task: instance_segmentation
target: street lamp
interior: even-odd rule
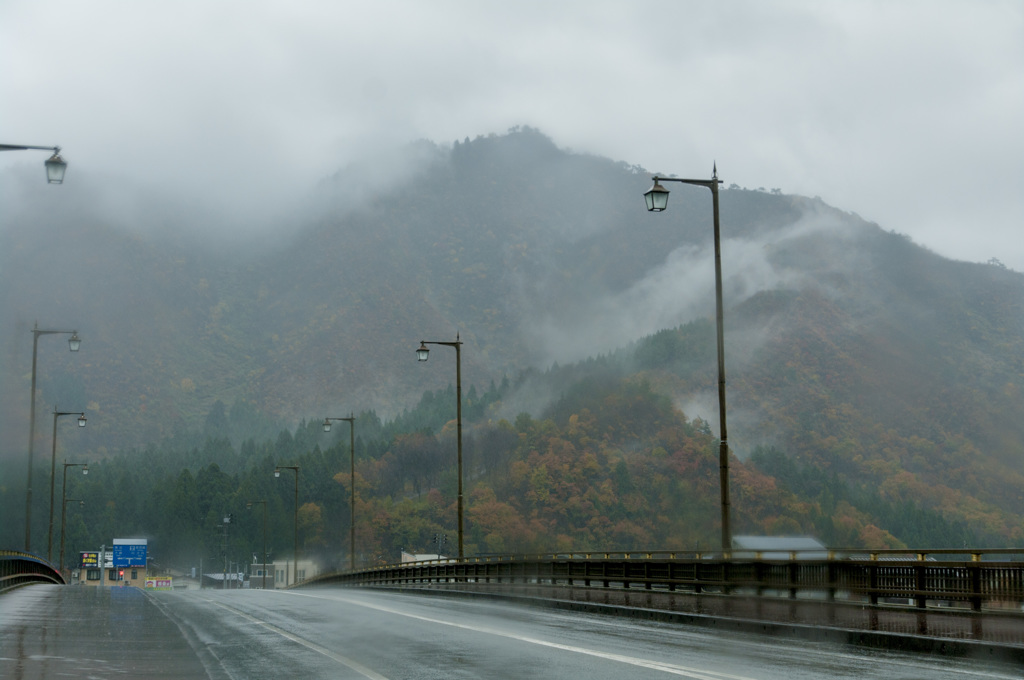
[[[51,156],[44,164],[46,170],[48,183],[53,184],[62,184],[66,170],[67,164],[60,155],[60,147],[16,145],[0,144],[0,151],[25,150],[46,150],[54,152]]]
[[[262,572],[263,583],[261,588],[266,589],[266,575],[267,571],[266,567],[267,547],[267,503],[265,499],[260,499],[247,502],[246,509],[251,509],[254,504],[263,504],[263,549]]]
[[[351,504],[350,519],[350,570],[355,571],[355,496],[354,473],[354,412],[349,417],[325,418],[322,426],[324,432],[331,432],[331,421],[345,421],[349,423],[350,427],[350,500]]]
[[[83,412],[59,412],[55,405],[53,413],[53,427],[51,461],[50,488],[50,503],[47,559],[52,562],[52,545],[54,513],[54,494],[55,472],[56,436],[57,434],[57,421],[59,417],[69,415],[79,415],[78,422],[79,427],[84,427],[87,421]]]
[[[37,349],[40,335],[59,334],[70,334],[69,343],[69,350],[76,353],[79,349],[81,341],[76,331],[52,330],[39,329],[37,322],[32,330],[33,336],[33,346],[31,380],[30,421],[30,433],[28,449],[28,470],[26,500],[26,513],[25,552],[31,552],[31,513],[32,491],[32,469],[34,445],[34,436],[36,385]]]
[[[721,542],[723,554],[728,554],[731,550],[731,542],[729,476],[729,456],[726,417],[726,385],[724,355],[723,305],[720,236],[719,197],[719,186],[722,182],[717,175],[717,167],[715,163],[712,178],[708,180],[653,177],[654,184],[644,195],[648,210],[652,212],[661,212],[667,209],[669,191],[662,186],[658,181],[675,182],[706,187],[711,190],[713,206],[713,234],[715,265],[718,386],[720,429],[720,446],[719,455],[721,511]]]
[[[224,564],[222,584],[222,589],[227,589],[228,556],[229,552],[229,529],[232,519],[232,515],[229,513],[224,515],[222,525],[224,534],[223,543],[223,552]]]
[[[88,464],[69,463],[63,462],[62,483],[62,508],[61,531],[60,546],[59,565],[59,569],[63,574],[64,554],[65,525],[66,513],[66,492],[67,470],[70,467],[83,467],[82,475],[88,475]],[[100,565],[101,569],[104,565]]]
[[[297,538],[298,516],[298,479],[300,466],[276,466],[274,472],[275,478],[279,478],[281,474],[281,470],[293,470],[295,477],[294,508],[294,535],[293,558],[293,582],[297,583],[297,566],[298,544]],[[285,585],[287,585],[287,578]]]
[[[453,342],[421,341],[421,345],[416,351],[418,361],[427,362],[429,355],[429,350],[426,345],[430,344],[453,347],[456,353],[456,395],[457,417],[457,460],[458,488],[457,492],[458,550],[458,559],[463,561],[464,555],[463,528],[463,466],[462,443],[461,392],[461,342],[457,332],[457,339]]]
[[[84,507],[85,503],[84,500],[76,499],[62,499],[62,518],[61,539],[61,543],[60,547],[61,551],[61,556],[59,570],[63,577],[63,564],[64,542],[64,525],[66,518],[66,512],[67,504],[75,502],[79,503],[80,507]]]

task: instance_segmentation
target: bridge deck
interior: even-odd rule
[[[180,630],[143,591],[137,588],[74,587],[53,585],[31,585],[2,595],[3,622],[0,631],[0,677],[27,680],[68,677],[203,678],[208,674]]]
[[[350,678],[447,680],[453,678],[587,677],[593,680],[678,676],[708,678],[886,680],[896,665],[909,676],[950,680],[971,673],[998,672],[994,677],[1015,677],[1023,657],[947,649],[936,655],[869,649],[834,640],[794,640],[748,631],[673,625],[665,621],[617,620],[584,609],[572,611],[431,593],[429,597],[371,589],[324,587],[289,591],[215,590],[148,593],[134,588],[33,585],[0,595],[0,677],[22,680],[61,677],[208,678],[212,680],[255,677]]]

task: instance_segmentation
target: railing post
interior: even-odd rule
[[[926,595],[922,592],[926,590],[926,568],[923,563],[914,565],[915,579],[915,603],[917,608],[922,609],[926,608]],[[920,555],[919,560],[924,559]]]
[[[868,566],[869,574],[869,601],[871,605],[878,605],[878,594],[877,590],[878,586],[878,566],[876,561],[877,559],[877,555],[872,555],[872,563]]]
[[[967,567],[969,576],[970,586],[970,599],[971,609],[976,612],[982,612],[982,589],[981,568],[980,563],[974,561]]]

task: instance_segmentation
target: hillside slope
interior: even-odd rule
[[[1,454],[23,456],[27,426],[32,322],[46,328],[76,328],[84,339],[81,353],[71,356],[56,338],[41,340],[38,409],[87,410],[87,431],[61,437],[61,450],[95,458],[200,425],[215,402],[245,402],[278,422],[371,409],[388,417],[415,403],[423,392],[454,382],[454,356],[440,348],[426,365],[414,361],[419,340],[463,340],[463,382],[484,388],[491,379],[612,353],[650,335],[633,367],[690,418],[704,418],[716,430],[713,344],[658,334],[713,315],[710,200],[706,189],[674,188],[669,212],[650,216],[641,205],[651,174],[624,163],[566,152],[532,129],[442,146],[420,144],[418,171],[387,187],[352,198],[353,167],[318,186],[310,209],[295,213],[290,237],[226,252],[193,236],[174,234],[171,217],[152,215],[171,231],[144,224],[146,213],[119,214],[82,187],[40,213],[36,193],[14,203],[0,233]],[[730,187],[721,194],[731,444],[740,458],[773,448],[801,466],[876,486],[890,497],[950,509],[992,534],[1007,537],[1024,511],[1024,407],[1020,394],[1024,370],[1024,276],[994,265],[953,262],[816,199]],[[499,417],[542,413],[571,383],[525,381],[530,390],[504,400]],[[39,426],[36,450],[49,443],[47,428]]]

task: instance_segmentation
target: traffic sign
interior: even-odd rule
[[[146,566],[147,552],[147,539],[116,539],[115,537],[113,547],[113,567],[139,566]]]

